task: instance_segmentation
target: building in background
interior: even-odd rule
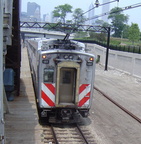
[[[53,12],[51,12],[51,21],[49,22],[54,23],[60,22],[59,21],[57,17],[53,17]]]
[[[94,8],[94,4],[92,2],[89,7],[90,12],[89,10],[88,15],[88,20],[89,18],[88,24],[90,25],[94,25],[95,21],[95,19],[90,19],[93,18],[95,16],[95,12],[93,8]],[[92,9],[92,10],[91,11],[91,9]]]
[[[40,5],[36,4],[38,3],[32,2],[28,2],[27,5],[27,14],[30,18],[31,21],[41,21],[41,14],[40,9]]]
[[[43,22],[50,22],[51,20],[50,19],[50,15],[48,14],[44,14],[43,17]]]
[[[38,3],[32,2],[28,2],[27,5],[27,12],[21,12],[21,13],[20,17],[21,21],[41,21],[41,14],[40,5],[36,4]]]
[[[107,5],[102,6],[102,14],[110,11],[110,4],[105,4]],[[102,17],[102,19],[104,22],[108,22],[108,15],[106,15]],[[103,4],[106,3],[110,2],[110,0],[103,0]]]

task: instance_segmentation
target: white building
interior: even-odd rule
[[[90,19],[89,21],[88,22],[89,25],[93,25],[95,23],[95,19],[91,19],[92,18],[95,16],[95,12],[93,8],[94,8],[94,4],[92,2],[90,6],[89,7],[90,12],[89,10],[88,14],[88,19]],[[91,9],[92,9],[92,10],[91,11]]]
[[[102,6],[102,14],[110,11],[110,4],[105,4],[107,5]],[[106,15],[102,17],[102,19],[104,22],[108,22],[108,15]],[[103,4],[106,3],[110,2],[110,0],[103,0]]]

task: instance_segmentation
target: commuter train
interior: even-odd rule
[[[95,63],[95,56],[86,52],[86,48],[84,44],[76,41],[70,40],[51,39],[39,38],[29,39],[26,41],[28,49],[29,60],[31,68],[32,75],[35,92],[37,107],[38,108],[39,120],[40,123],[49,122],[49,123],[72,122],[76,121],[78,115],[83,117],[87,117],[89,113],[89,110],[92,104],[93,88],[94,83]]]

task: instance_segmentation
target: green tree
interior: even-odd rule
[[[129,33],[128,37],[131,42],[132,40],[133,45],[135,41],[139,41],[140,37],[140,30],[138,24],[134,23],[132,23],[131,27],[129,29]]]
[[[121,38],[127,38],[128,40],[129,30],[130,26],[129,25],[125,25],[121,35]]]
[[[99,25],[105,27],[109,27],[111,25],[109,24],[106,22],[105,22],[102,20],[97,19],[95,22],[96,25]]]
[[[125,23],[129,22],[128,21],[128,16],[121,13],[123,12],[122,8],[116,7],[114,8],[110,11],[109,17],[108,15],[108,19],[111,19],[112,23],[111,21],[112,25],[111,23],[112,29],[113,33],[114,32],[113,36],[116,37],[121,37],[122,33],[123,30],[126,25]]]
[[[72,13],[72,6],[68,4],[63,4],[65,5],[60,5],[54,8],[56,9],[53,11],[53,17],[60,18],[60,21],[64,23],[66,22],[65,18],[66,18],[67,13]]]
[[[77,24],[83,24],[86,20],[86,18],[83,14],[83,10],[80,8],[78,8],[74,10],[73,15],[74,23]]]

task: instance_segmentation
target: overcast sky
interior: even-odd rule
[[[22,0],[22,11],[26,12],[27,10],[27,3],[30,2],[35,2],[41,6],[41,12],[42,16],[44,14],[50,13],[49,14],[54,10],[54,7],[58,6],[58,5],[69,4],[74,8],[72,9],[81,8],[84,12],[87,11],[91,3],[95,3],[96,0]],[[131,25],[132,22],[138,24],[141,30],[141,20],[140,16],[141,12],[141,7],[137,7],[139,8],[136,8],[124,11],[124,14],[128,14],[129,16],[129,23],[127,24]],[[118,5],[120,7],[130,6],[131,5],[140,3],[141,5],[141,0],[119,0],[119,2],[114,2],[111,4],[110,5],[110,9],[112,9],[112,8],[117,6]],[[100,7],[96,9],[95,8],[95,12],[97,15],[102,13],[101,7]],[[103,2],[103,0],[99,0],[100,4],[104,3]],[[110,1],[115,1],[113,0],[112,0]]]

